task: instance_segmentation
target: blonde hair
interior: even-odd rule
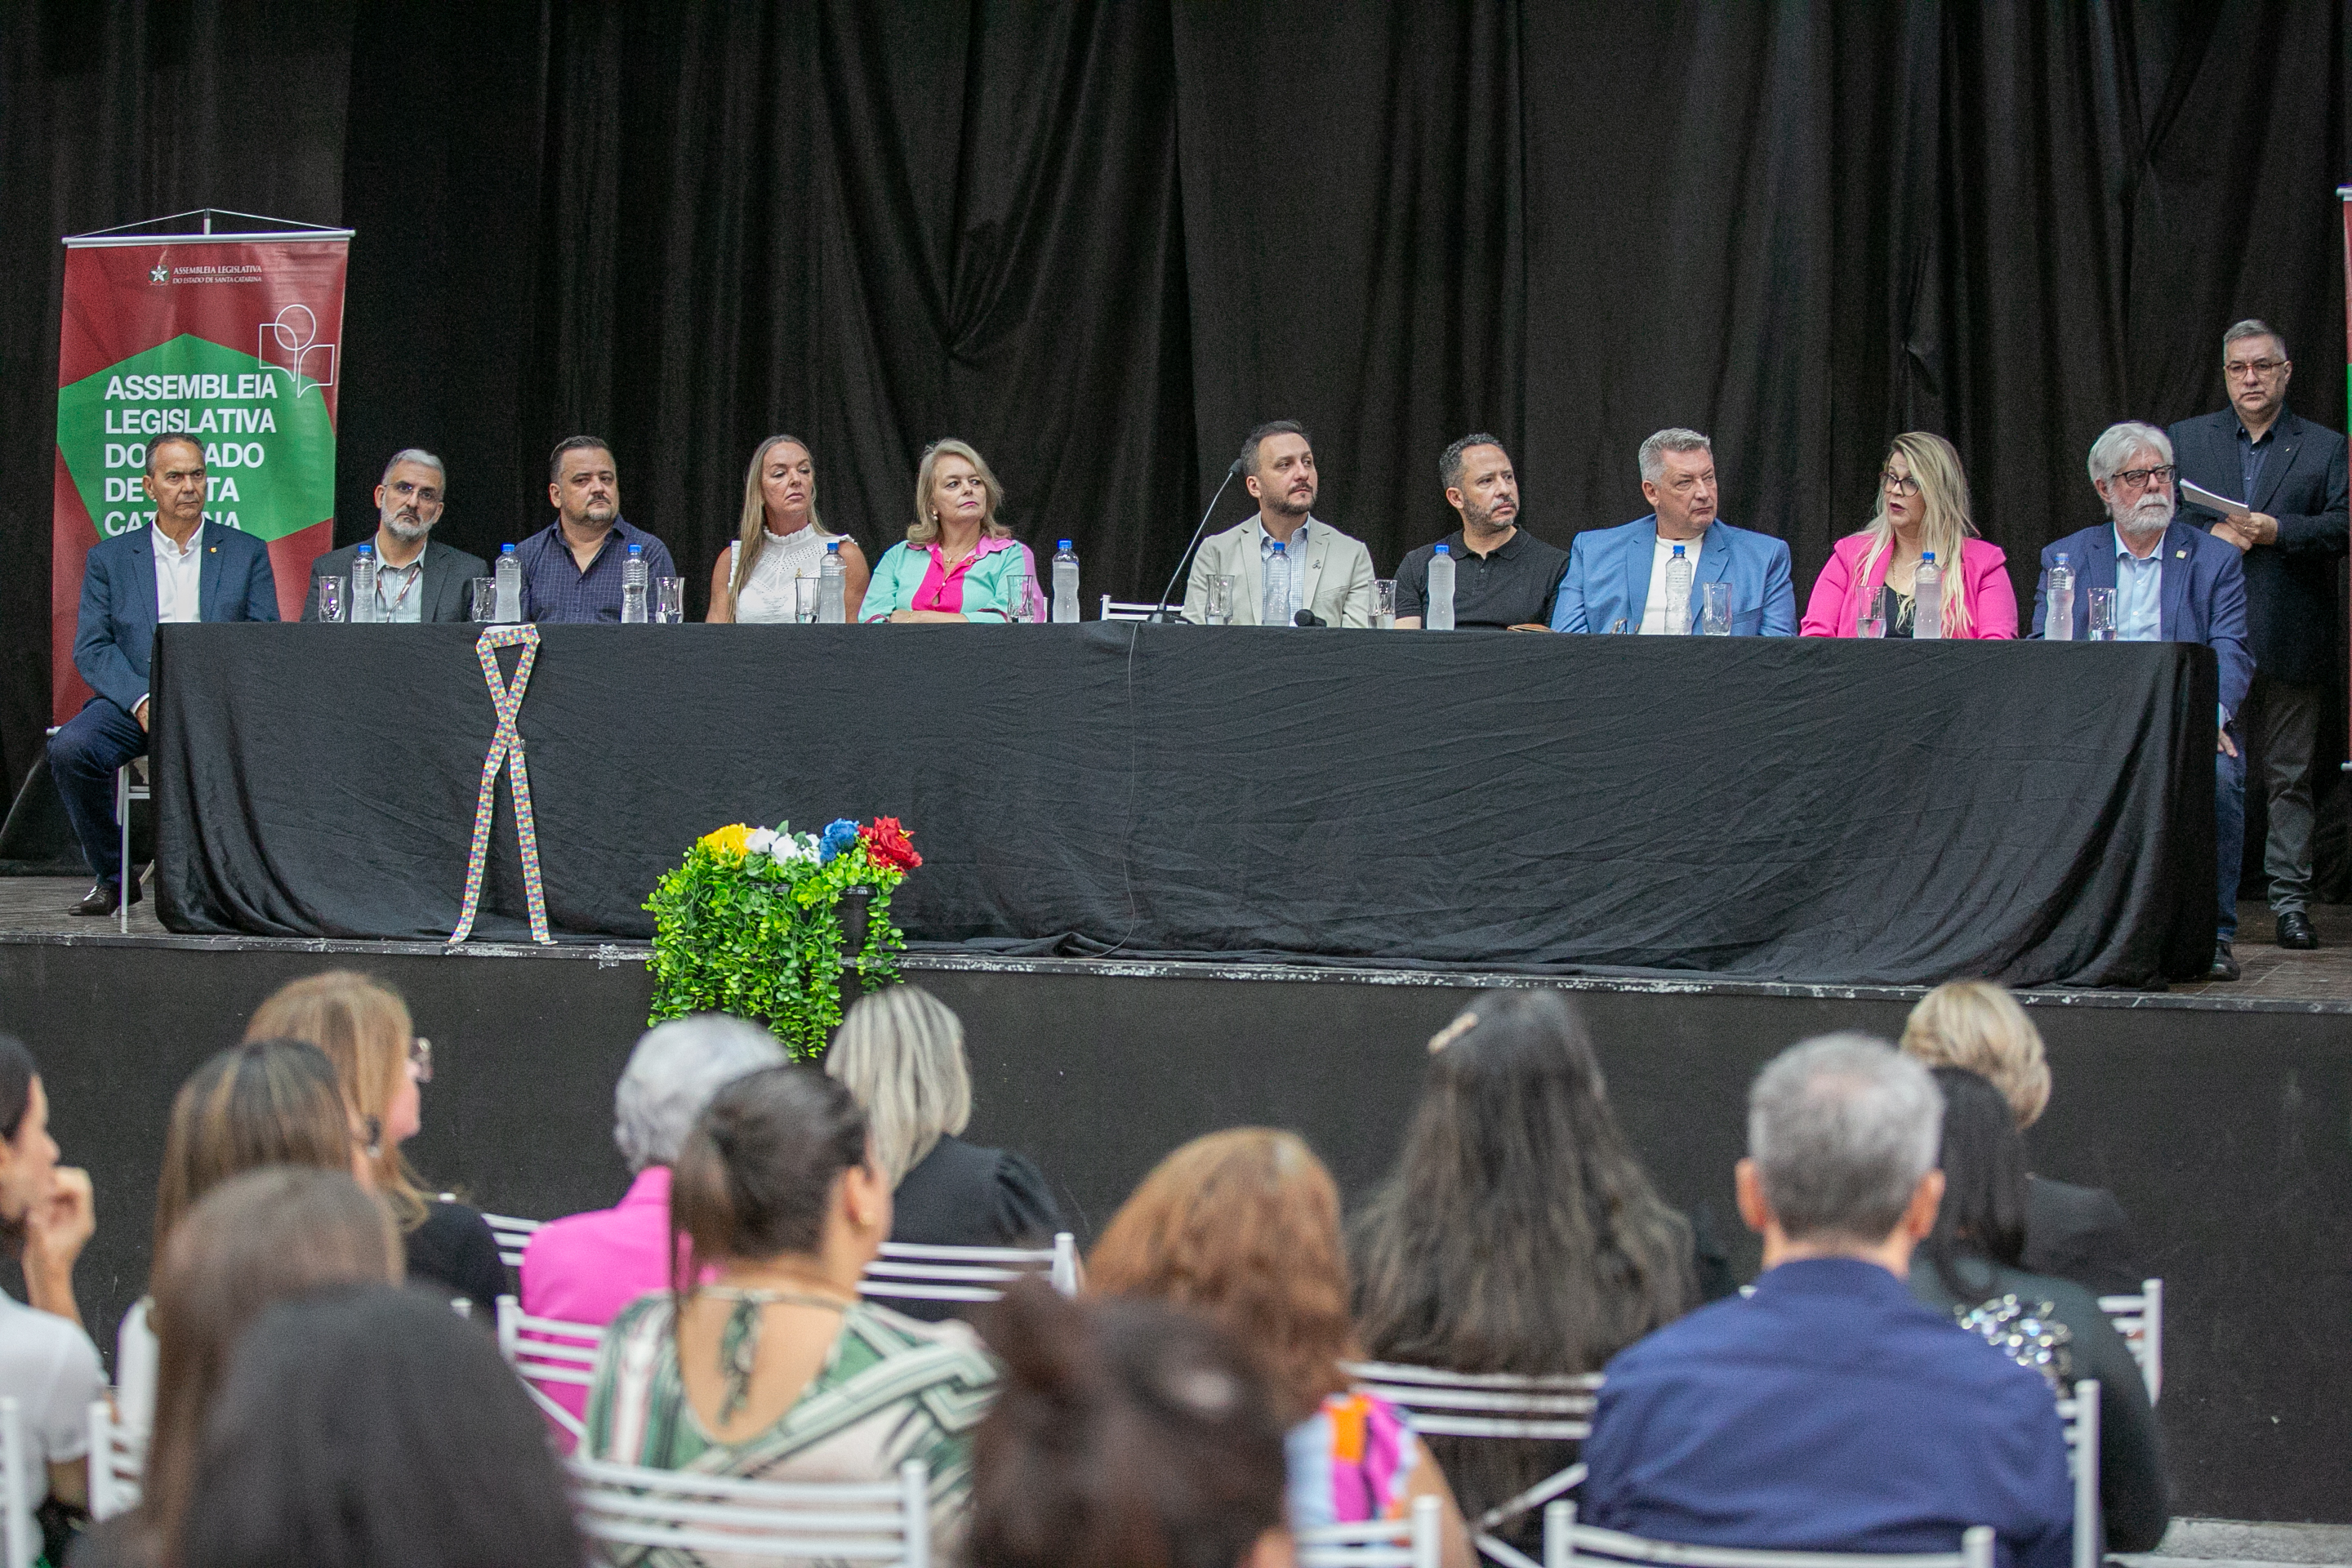
[[[847,1088],[869,1118],[876,1163],[895,1189],[946,1135],[961,1134],[971,1120],[971,1094],[961,1022],[944,1004],[914,985],[898,984],[865,996],[851,1008],[838,1031],[824,1063],[826,1073]]]
[[[2024,1010],[2005,988],[1989,982],[1971,980],[1948,983],[1930,991],[1911,1012],[1899,1044],[1903,1051],[1930,1067],[1951,1067],[1974,1072],[1989,1080],[2007,1100],[2021,1131],[2042,1115],[2053,1088],[2042,1038]]]
[[[932,485],[938,460],[943,457],[959,457],[972,466],[988,499],[982,521],[982,537],[1010,537],[1013,530],[1000,517],[1004,504],[1004,489],[990,467],[972,446],[958,438],[943,438],[927,447],[922,454],[915,488],[915,521],[908,531],[907,540],[909,544],[929,545],[939,534],[939,524],[930,509]]]
[[[1957,450],[1945,437],[1927,432],[1907,432],[1895,438],[1880,471],[1896,454],[1905,457],[1925,506],[1921,535],[1922,549],[1935,552],[1941,574],[1941,626],[1948,637],[1969,629],[1964,575],[1960,568],[1963,542],[1979,532],[1972,521],[1969,485]],[[1877,559],[1893,550],[1893,526],[1886,514],[1885,483],[1881,478],[1874,516],[1862,532],[1872,540],[1860,563],[1858,579],[1865,583]]]
[[[795,436],[782,434],[769,437],[756,448],[746,472],[744,501],[740,521],[734,568],[730,578],[728,590],[730,608],[755,565],[766,538],[762,475],[767,456],[777,445],[791,444],[798,447],[810,458],[811,479],[808,525],[821,538],[834,538],[824,530],[816,506],[814,456],[807,443]]]
[[[306,1041],[321,1050],[332,1064],[351,1112],[373,1129],[377,1146],[372,1161],[373,1184],[404,1232],[414,1230],[426,1219],[426,1201],[418,1178],[387,1130],[388,1113],[407,1073],[414,1034],[411,1014],[396,993],[372,977],[352,971],[330,971],[289,983],[267,1000],[249,1021],[246,1040],[286,1038]]]

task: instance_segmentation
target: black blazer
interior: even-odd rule
[[[2029,1180],[2024,1266],[2031,1272],[2070,1279],[2101,1295],[2139,1294],[2146,1278],[2130,1245],[2126,1213],[2113,1193],[2034,1175]]]
[[[1045,1179],[1032,1163],[1019,1153],[976,1146],[952,1136],[942,1136],[933,1149],[906,1174],[894,1194],[893,1242],[936,1246],[1044,1247],[1066,1226]],[[885,1304],[906,1315],[934,1321],[962,1314],[961,1303],[892,1300]]]
[[[2342,673],[2343,663],[2335,638],[2336,563],[2347,552],[2347,520],[2352,520],[2352,492],[2348,492],[2346,437],[2284,411],[2276,423],[2255,495],[2243,498],[2252,509],[2277,519],[2278,542],[2244,552],[2250,645],[2259,675],[2295,684],[2323,686]],[[2233,408],[2175,423],[2169,429],[2179,477],[2232,499],[2243,489],[2236,437],[2241,422]],[[2220,519],[2214,511],[2182,501],[2180,519],[2208,531]]]
[[[467,622],[470,620],[470,581],[492,574],[484,560],[429,537],[423,558],[424,571],[415,591],[420,597],[420,619],[425,622]],[[319,580],[329,575],[347,578],[358,547],[357,543],[327,552],[314,559],[301,621],[313,623],[319,619]]]

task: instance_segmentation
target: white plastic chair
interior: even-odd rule
[[[1664,1542],[1575,1522],[1576,1506],[1557,1500],[1546,1509],[1543,1568],[1566,1568],[1577,1562],[1675,1565],[1678,1568],[1995,1568],[1995,1531],[1988,1525],[1966,1529],[1959,1550],[1950,1552],[1900,1554],[1744,1549]]]
[[[1145,602],[1118,602],[1108,594],[1100,597],[1100,620],[1107,621],[1143,622],[1159,619],[1163,610],[1181,615],[1182,605],[1162,605]]]
[[[2163,1282],[2160,1279],[2145,1279],[2141,1295],[2100,1296],[2097,1303],[2126,1341],[2141,1370],[2151,1405],[2158,1399],[2162,1379]]]
[[[583,1388],[591,1387],[602,1330],[597,1326],[524,1314],[515,1295],[501,1295],[497,1301],[497,1335],[499,1351],[541,1412],[576,1441],[585,1436],[583,1422],[549,1393],[545,1385],[559,1384]]]
[[[1059,1232],[1050,1248],[983,1247],[886,1243],[859,1284],[860,1296],[887,1300],[970,1302],[987,1302],[1000,1299],[1006,1285],[1028,1275],[1045,1274],[1055,1289],[1068,1298],[1076,1296],[1080,1279],[1073,1234]]]
[[[135,885],[136,872],[131,858],[130,804],[134,800],[152,801],[151,780],[143,768],[135,778],[132,771],[143,759],[135,759],[116,770],[115,802],[120,840],[118,918],[120,933],[128,934],[131,892]]]
[[[141,1500],[145,1444],[143,1436],[117,1419],[109,1401],[94,1401],[89,1407],[89,1448],[87,1459],[88,1508],[94,1521],[103,1521],[136,1507]]]
[[[2100,1453],[2100,1385],[2096,1379],[2079,1380],[2070,1394],[2057,1400],[2058,1412],[2064,1426],[2074,1489],[2074,1512],[2073,1542],[2073,1568],[2100,1568],[2103,1519],[2099,1479]]]
[[[506,1215],[485,1214],[483,1217],[491,1230],[502,1262],[509,1268],[520,1268],[524,1248],[530,1237],[541,1226],[542,1222]]]
[[[1587,1438],[1602,1379],[1600,1374],[1467,1373],[1392,1363],[1351,1363],[1341,1367],[1361,1387],[1407,1414],[1414,1431],[1424,1436],[1578,1441]],[[1580,1461],[1554,1473],[1471,1521],[1480,1552],[1497,1561],[1507,1561],[1490,1532],[1581,1483],[1587,1468]]]
[[[35,1539],[30,1512],[47,1492],[46,1473],[40,1474],[37,1489],[35,1482],[38,1467],[29,1447],[19,1402],[14,1397],[0,1397],[0,1508],[5,1510],[5,1521],[0,1521],[0,1568],[32,1568],[42,1544]]]
[[[1318,1527],[1298,1531],[1294,1540],[1298,1568],[1439,1568],[1441,1558],[1441,1526],[1438,1499],[1426,1495],[1414,1500],[1408,1518]]]
[[[569,1461],[582,1528],[593,1541],[705,1555],[725,1562],[835,1562],[884,1564],[890,1568],[928,1568],[930,1562],[929,1476],[921,1460],[908,1460],[893,1482],[828,1484],[759,1482],[574,1458]]]

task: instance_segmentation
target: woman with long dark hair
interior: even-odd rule
[[[1662,1200],[1629,1147],[1606,1099],[1601,1069],[1580,1016],[1556,991],[1498,991],[1477,1001],[1436,1040],[1421,1099],[1394,1167],[1352,1226],[1356,1323],[1374,1360],[1469,1373],[1557,1374],[1597,1373],[1617,1352],[1685,1312],[1697,1300],[1692,1226]],[[1508,1501],[1573,1458],[1563,1443],[1433,1437],[1428,1440],[1470,1518]]]

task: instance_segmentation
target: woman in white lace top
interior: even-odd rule
[[[790,623],[794,620],[794,578],[818,576],[827,547],[837,540],[845,571],[845,620],[855,625],[869,577],[868,564],[855,539],[824,531],[815,508],[813,458],[805,443],[793,437],[781,434],[765,439],[756,451],[747,471],[743,510],[738,540],[715,562],[709,622]]]

